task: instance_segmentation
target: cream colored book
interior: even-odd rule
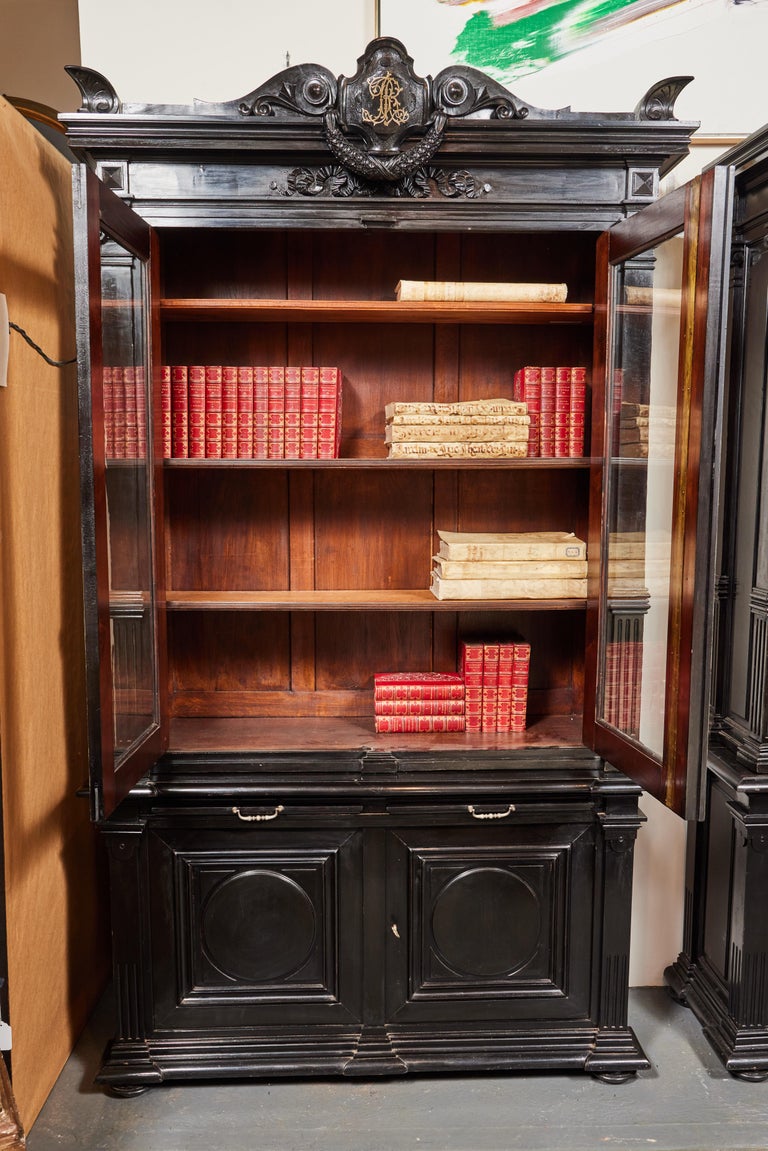
[[[587,555],[586,543],[570,532],[484,533],[467,533],[439,530],[437,534],[440,540],[439,558],[451,560],[511,561],[530,560],[585,560]]]
[[[464,423],[456,425],[449,422],[438,424],[407,424],[387,425],[385,431],[385,442],[390,443],[413,441],[469,442],[480,441],[520,441],[528,444],[529,424],[526,417],[526,424],[487,424],[483,422]]]
[[[484,415],[527,415],[527,403],[500,397],[479,400],[444,403],[429,401],[397,401],[388,403],[385,407],[385,418],[390,420],[397,416],[416,414],[434,416],[445,416],[464,415],[469,416]]]
[[[498,561],[471,560],[467,561],[447,560],[438,555],[434,557],[434,572],[443,579],[494,580],[544,578],[587,578],[587,560],[569,559],[542,561],[538,560]]]
[[[401,301],[492,302],[565,302],[567,295],[567,285],[563,283],[488,282],[442,281],[421,281],[401,280],[396,286],[396,298]]]
[[[497,440],[482,442],[462,442],[456,441],[444,442],[407,442],[393,443],[389,445],[389,458],[442,458],[446,459],[521,458],[527,456],[527,435],[525,439],[502,441]]]
[[[386,419],[387,426],[432,426],[439,425],[458,426],[480,422],[488,426],[509,426],[530,427],[530,415],[505,410],[500,413],[493,413],[484,408],[482,411],[473,413],[441,413],[408,411]],[[514,402],[514,408],[522,408],[525,412],[526,405]]]
[[[444,579],[433,572],[430,591],[440,600],[511,599],[544,599],[587,598],[587,579],[556,578],[506,579]]]

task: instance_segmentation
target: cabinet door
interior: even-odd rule
[[[712,170],[611,230],[599,242],[596,312],[597,346],[606,348],[602,495],[594,510],[590,534],[592,555],[600,554],[598,608],[591,619],[590,657],[595,663],[595,684],[593,748],[679,814],[695,815],[708,690],[713,594],[712,529],[723,336],[724,263],[729,244],[725,223],[730,199],[730,175],[723,168]]]
[[[146,224],[83,167],[75,171],[75,199],[77,218],[78,339],[80,351],[80,395],[82,515],[92,809],[95,819],[108,816],[164,748],[161,716],[157,589],[159,585],[155,541],[155,493],[161,491],[153,475],[150,322],[152,233]]]

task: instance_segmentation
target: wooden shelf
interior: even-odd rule
[[[586,599],[504,599],[482,600],[439,600],[427,589],[373,590],[297,591],[167,591],[166,608],[172,611],[252,611],[256,610],[313,611],[484,611],[490,610],[521,611],[570,611],[586,609]]]
[[[164,468],[173,470],[237,468],[278,469],[356,469],[375,470],[412,469],[447,470],[468,469],[555,470],[586,470],[594,463],[602,464],[602,460],[594,460],[588,457],[560,458],[549,457],[446,459],[435,457],[416,458],[412,459],[381,457],[351,458],[317,459],[297,459],[293,458],[265,459],[230,458],[226,459],[172,458],[163,460]]]
[[[160,317],[166,321],[335,323],[398,323],[507,324],[591,323],[594,305],[577,303],[431,302],[371,301],[366,300],[258,299],[194,299],[166,298],[160,300]]]
[[[322,717],[284,718],[176,718],[170,722],[169,752],[328,751],[346,751],[358,749],[388,750],[407,748],[420,751],[499,750],[550,747],[583,747],[581,715],[562,715],[533,719],[524,733],[375,733],[373,717],[326,718]]]

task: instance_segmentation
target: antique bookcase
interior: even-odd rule
[[[365,1075],[464,1069],[571,1069],[619,1080],[649,1065],[626,1019],[633,845],[643,787],[681,813],[696,806],[711,622],[714,407],[704,385],[720,347],[706,308],[720,298],[723,253],[705,221],[724,195],[719,171],[657,201],[658,179],[685,154],[695,125],[675,120],[672,107],[686,77],[661,82],[629,113],[594,114],[532,108],[479,72],[461,66],[421,79],[401,43],[373,40],[349,79],[312,64],[292,67],[231,104],[124,105],[102,75],[73,67],[84,105],[64,120],[80,165],[75,176],[83,457],[83,511],[93,814],[106,837],[111,877],[117,1028],[99,1079],[124,1095],[170,1079],[287,1074]],[[344,376],[339,459],[163,459],[162,365],[338,365]],[[384,440],[384,405],[395,400],[451,401],[510,396],[517,368],[540,363],[587,366],[591,409],[583,457],[485,460],[389,459]],[[532,645],[526,732],[376,734],[372,717],[374,672],[455,671],[463,639],[520,635]],[[437,531],[571,531],[588,543],[588,594],[579,599],[455,601],[434,599],[427,587]],[[398,280],[567,282],[565,304],[407,303],[394,299]],[[106,453],[104,385],[114,367],[130,370],[147,406],[146,447],[114,460]],[[646,425],[643,448],[624,431],[628,410]]]
[[[764,128],[717,161],[728,192],[724,227],[728,272],[723,294],[721,386],[717,387],[717,438],[722,444],[717,480],[713,643],[709,666],[711,681],[701,819],[689,828],[684,951],[665,974],[673,994],[693,1009],[729,1071],[741,1078],[756,1080],[768,1078],[768,917],[765,910],[768,872],[768,744],[766,613],[768,605],[768,572],[766,568],[766,358],[768,246],[768,131]]]

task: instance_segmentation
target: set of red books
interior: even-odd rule
[[[465,686],[465,715],[466,731],[499,732],[523,732],[526,727],[526,720],[530,658],[530,644],[524,641],[465,641],[461,643],[460,666]]]
[[[638,737],[639,733],[643,658],[642,625],[635,622],[634,627],[628,621],[625,637],[608,642],[606,646],[603,714],[605,721],[626,734]]]
[[[105,448],[106,457],[110,459],[142,459],[146,457],[147,421],[145,372],[143,366],[130,367],[105,366],[103,368],[103,401]]]
[[[342,377],[338,367],[175,365],[161,368],[163,453],[165,458],[284,459],[317,459],[338,458],[340,444]]]
[[[465,730],[465,687],[463,677],[457,673],[411,672],[407,673],[379,673],[374,676],[374,719],[376,733],[399,732],[461,732]]]
[[[530,419],[528,457],[574,458],[583,456],[585,445],[586,373],[585,367],[572,366],[548,367],[526,366],[516,371],[513,380],[513,399],[525,402]]]

